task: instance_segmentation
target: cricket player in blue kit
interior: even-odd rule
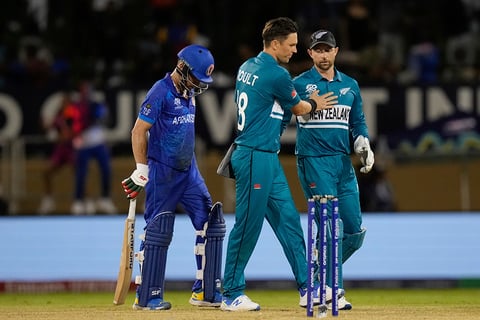
[[[350,157],[351,151],[351,137],[354,142],[353,150],[359,155],[363,166],[360,171],[367,174],[371,169],[374,163],[374,154],[370,147],[367,127],[362,107],[362,99],[357,81],[336,69],[334,63],[338,48],[333,34],[326,30],[320,30],[312,34],[308,53],[313,61],[314,67],[294,78],[295,88],[301,97],[307,97],[314,91],[318,90],[322,93],[333,92],[338,98],[338,103],[333,108],[316,112],[305,116],[297,116],[297,134],[296,151],[298,176],[306,198],[310,198],[314,195],[333,195],[338,197],[339,201],[340,226],[339,259],[343,264],[356,251],[360,248],[363,242],[366,230],[362,226],[362,219],[357,181]],[[353,308],[343,295],[339,300],[339,309],[347,310]],[[339,274],[339,287],[343,288],[342,267],[340,263]],[[330,270],[327,268],[327,282],[331,285]],[[316,212],[320,212],[318,203]],[[320,220],[316,216],[317,225]],[[327,236],[329,243],[331,236]],[[287,115],[286,120],[290,119]]]
[[[199,45],[191,45],[182,49],[178,54],[178,61],[174,71],[155,83],[148,92],[142,105],[136,122],[132,131],[132,148],[137,168],[122,184],[128,198],[135,198],[144,187],[146,196],[144,217],[146,222],[144,238],[137,256],[140,263],[141,278],[138,283],[136,299],[133,308],[139,310],[166,310],[171,308],[171,304],[164,300],[164,287],[167,252],[173,235],[176,206],[180,204],[189,216],[195,230],[196,237],[194,246],[197,266],[196,280],[192,289],[191,304],[197,306],[219,307],[221,302],[220,286],[222,259],[222,245],[226,230],[221,203],[212,204],[212,200],[202,176],[199,171],[194,153],[195,133],[195,96],[205,91],[213,80],[211,76],[214,69],[214,58],[208,49]]]
[[[231,164],[236,183],[236,202],[235,223],[229,236],[225,266],[222,304],[221,309],[227,311],[255,311],[260,309],[259,305],[248,298],[244,293],[246,285],[244,271],[255,247],[261,231],[264,219],[269,223],[280,243],[293,272],[302,299],[306,301],[305,291],[307,279],[306,252],[304,237],[299,214],[296,208],[282,167],[278,157],[280,149],[280,137],[282,130],[282,121],[285,110],[291,110],[292,114],[301,115],[326,108],[336,103],[335,97],[330,92],[318,97],[316,91],[302,101],[295,90],[289,72],[279,63],[287,63],[295,52],[298,41],[296,24],[290,19],[282,17],[271,20],[266,23],[262,33],[264,49],[255,57],[249,59],[240,66],[236,77],[235,98],[237,106],[237,136],[235,140],[236,148],[232,153]]]

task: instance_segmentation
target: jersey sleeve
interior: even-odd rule
[[[147,95],[140,108],[138,118],[151,124],[153,124],[157,118],[159,113],[161,112],[163,101],[164,94],[163,94],[158,90],[151,92],[147,93]]]
[[[278,73],[278,77],[276,79],[274,89],[274,94],[276,98],[284,110],[290,110],[294,106],[298,104],[301,100],[293,84],[291,77],[287,71],[287,70],[280,67],[284,70]]]
[[[368,128],[366,124],[365,116],[363,110],[363,101],[360,93],[360,89],[357,82],[355,80],[353,89],[355,96],[352,106],[350,116],[350,121],[349,125],[351,134],[354,141],[357,137],[361,135],[368,138]]]
[[[291,110],[292,109],[288,109],[286,110],[285,111],[282,120],[281,131],[281,135],[282,135],[284,131],[285,131],[289,124],[291,120],[293,114]]]

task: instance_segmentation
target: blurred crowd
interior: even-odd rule
[[[300,2],[291,1],[175,0],[2,0],[0,15],[0,90],[10,85],[53,86],[65,86],[85,77],[93,78],[97,87],[148,86],[162,76],[174,62],[178,49],[189,43],[198,43],[209,47],[216,57],[216,76],[221,79],[222,74],[231,77],[244,59],[257,54],[261,49],[260,31],[267,19],[278,16],[288,16],[296,20],[301,30],[298,52],[288,67],[293,75],[305,70],[310,62],[306,54],[306,41],[311,32],[325,27],[335,33],[340,50],[336,65],[363,83],[398,84],[479,81],[480,74],[480,0],[307,0]]]
[[[310,34],[320,28],[329,29],[335,34],[340,50],[336,60],[337,67],[358,80],[360,84],[398,85],[450,83],[474,83],[480,81],[480,0],[306,0],[302,1],[270,0],[254,1],[212,0],[3,0],[0,12],[0,91],[46,89],[70,91],[77,89],[83,79],[89,79],[97,90],[127,87],[148,88],[176,64],[176,53],[187,44],[196,43],[209,47],[215,56],[215,86],[231,86],[237,69],[242,62],[262,50],[261,30],[268,19],[280,16],[288,16],[294,19],[300,27],[298,51],[287,66],[292,75],[297,75],[310,67],[311,61],[306,52]],[[362,207],[367,211],[396,211],[392,189],[383,170],[379,166],[368,178],[359,180],[362,191]],[[106,184],[98,198],[100,206],[94,210],[83,209],[90,203],[79,196],[72,204],[72,213],[101,211],[111,213],[115,210],[110,202],[110,187]],[[53,210],[54,203],[50,194],[51,175],[59,169],[54,162],[53,168],[47,167],[45,175],[45,193],[39,212],[45,214]],[[78,195],[83,192],[83,183],[78,183]],[[84,178],[88,173],[84,170],[77,175]],[[79,202],[82,210],[75,210]],[[6,204],[0,201],[0,208]]]

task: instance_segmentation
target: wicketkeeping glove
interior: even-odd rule
[[[354,152],[360,156],[360,160],[363,166],[364,167],[360,168],[360,172],[365,173],[366,173],[370,172],[374,164],[374,154],[370,147],[370,144],[368,138],[363,137],[365,136],[359,135],[361,136],[358,136],[354,143]]]
[[[130,177],[123,180],[122,183],[123,188],[126,194],[128,199],[132,199],[137,197],[138,195],[143,189],[148,181],[148,174],[149,170],[147,165],[139,163],[137,163],[137,169],[133,171]]]

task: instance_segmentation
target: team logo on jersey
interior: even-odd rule
[[[315,84],[307,84],[306,87],[306,91],[309,95],[310,94],[317,90],[317,85]]]
[[[176,109],[180,109],[184,106],[182,106],[180,98],[178,98],[178,97],[174,99],[175,110]]]
[[[310,182],[309,184],[309,188],[314,189],[312,188],[316,188],[316,183],[314,182]]]
[[[257,190],[261,189],[261,184],[257,183],[255,183],[253,187],[253,188]]]
[[[342,88],[340,91],[340,95],[344,95],[348,93],[349,92],[351,88],[349,87],[347,88]]]
[[[293,91],[292,89],[291,96],[293,98],[295,98],[297,95],[297,93],[295,89]]]
[[[152,111],[152,109],[151,104],[145,104],[147,105],[143,106],[142,110],[142,114],[145,114],[143,115],[148,116]]]

